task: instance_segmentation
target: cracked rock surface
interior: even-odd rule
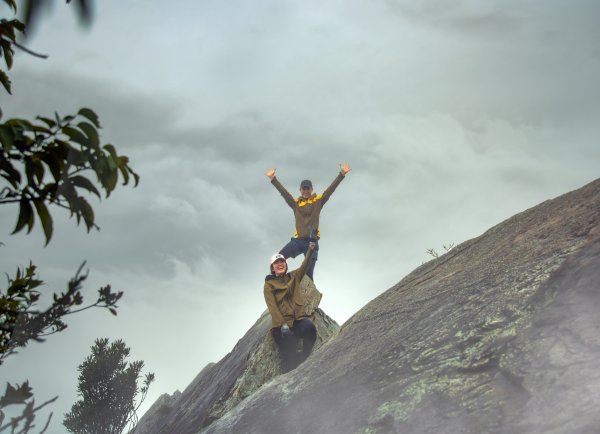
[[[355,314],[328,343],[294,371],[273,380],[197,432],[204,434],[231,433],[381,434],[386,433],[545,433],[586,434],[600,431],[600,179],[581,188],[516,215],[420,267]]]

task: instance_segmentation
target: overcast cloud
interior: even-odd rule
[[[5,205],[0,211],[4,246],[0,247],[0,267],[9,272],[32,259],[50,290],[63,288],[83,260],[87,260],[89,300],[95,288],[108,283],[126,293],[116,318],[101,311],[70,317],[68,330],[42,344],[34,344],[2,365],[2,378],[13,383],[29,378],[39,401],[59,394],[51,433],[64,432],[59,421],[75,400],[77,369],[96,337],[122,338],[157,376],[144,410],[161,394],[184,388],[206,364],[225,355],[265,309],[262,288],[269,257],[286,243],[293,231],[293,214],[263,173],[274,166],[282,183],[295,195],[301,179],[310,178],[319,193],[336,177],[341,162],[348,162],[353,169],[324,208],[321,221],[321,249],[314,279],[324,295],[322,308],[340,323],[429,258],[425,249],[466,241],[518,212],[597,179],[600,159],[600,40],[597,25],[600,7],[597,1],[364,1],[298,2],[276,0],[179,2],[103,0],[96,5],[96,19],[91,30],[81,32],[68,7],[59,2],[26,44],[36,51],[51,54],[46,61],[19,54],[11,74],[14,96],[0,96],[5,117],[76,113],[79,107],[93,107],[103,124],[103,139],[128,156],[142,180],[137,188],[123,187],[104,200],[93,202],[101,230],[89,234],[56,211],[54,240],[45,248],[39,227],[30,235],[11,235],[18,211]]]

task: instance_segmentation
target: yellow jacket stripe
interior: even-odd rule
[[[315,196],[313,199],[312,197],[306,200],[296,199],[293,200],[299,205],[297,206],[301,207],[306,206],[308,204],[312,204],[316,202],[321,199],[322,199],[322,196]]]

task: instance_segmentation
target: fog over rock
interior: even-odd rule
[[[135,434],[194,432],[220,418],[263,385],[281,374],[281,359],[275,344],[270,334],[271,317],[267,309],[229,354],[217,363],[208,364],[196,377],[183,393],[177,392],[172,396],[162,395],[143,416],[135,428]],[[313,312],[315,325],[317,329],[317,338],[313,351],[317,351],[339,331],[339,325],[318,308],[322,295],[316,288],[312,280],[305,276],[301,283],[300,289],[304,293],[306,312]]]
[[[365,433],[596,433],[600,424],[600,372],[597,368],[600,355],[600,203],[600,179],[577,190],[548,201],[512,217],[436,259],[428,261],[360,310],[342,326],[338,333],[294,371],[275,377],[210,420],[198,423],[198,414],[206,414],[206,405],[193,406],[214,395],[212,390],[237,381],[240,370],[213,367],[187,389],[194,387],[195,400],[177,401],[175,408],[180,422],[170,433]],[[269,317],[264,315],[228,357],[239,353],[249,336]]]

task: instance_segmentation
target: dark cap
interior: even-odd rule
[[[303,180],[300,185],[300,188],[313,188],[312,186],[312,182],[309,180]]]

